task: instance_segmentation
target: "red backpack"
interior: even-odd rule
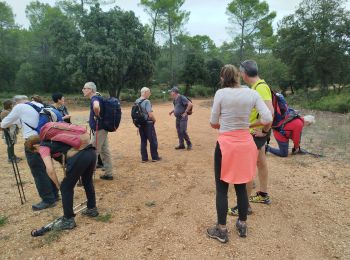
[[[78,125],[70,124],[63,122],[49,122],[42,127],[40,131],[40,140],[43,141],[49,141],[47,140],[61,142],[69,145],[76,149],[83,147],[89,144],[90,140],[89,136],[87,132],[86,128]]]

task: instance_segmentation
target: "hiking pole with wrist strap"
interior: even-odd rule
[[[31,231],[31,236],[34,237],[41,236],[48,232],[52,230],[55,223],[56,223],[63,218],[61,217],[58,218],[44,226],[39,229],[35,229]],[[87,201],[85,201],[77,205],[72,209],[74,210],[74,214],[76,214],[82,211],[87,208],[87,204],[86,206]]]
[[[10,158],[15,177],[18,190],[20,198],[21,204],[24,204],[26,201],[25,193],[24,192],[23,185],[20,174],[17,162],[17,157],[16,159],[14,153],[12,153],[8,152],[8,157]],[[10,135],[8,129],[3,129],[6,142],[6,143],[8,147],[9,148],[14,146],[13,141],[12,143]]]

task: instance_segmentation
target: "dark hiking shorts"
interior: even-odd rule
[[[258,150],[260,150],[263,146],[264,148],[264,145],[270,141],[271,131],[271,129],[267,135],[263,137],[259,137],[253,136],[253,138]]]

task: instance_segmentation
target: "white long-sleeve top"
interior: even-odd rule
[[[25,124],[26,123],[34,128],[37,127],[39,120],[39,115],[37,111],[32,107],[29,105],[22,103],[24,104],[18,104],[14,106],[9,115],[4,118],[1,123],[1,128],[7,128],[12,125],[16,123],[19,119],[20,120],[22,127],[22,132],[23,136],[25,139],[33,135],[37,135],[38,133]],[[39,107],[42,107],[43,105],[34,101],[32,101],[33,104]]]
[[[216,93],[214,99],[211,116],[210,123],[213,124],[220,124],[220,132],[226,132],[239,129],[249,129],[249,117],[253,108],[256,108],[260,115],[260,120],[263,124],[267,124],[272,122],[272,116],[271,112],[266,105],[258,93],[254,90],[248,88],[244,88],[227,88],[219,89]]]

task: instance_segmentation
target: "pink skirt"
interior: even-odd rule
[[[256,170],[258,155],[258,151],[253,139],[253,138],[248,130],[234,130],[229,132],[220,133],[218,140],[220,148],[222,154],[221,173],[221,180],[228,183],[233,184],[240,184],[247,183],[253,180],[256,174]]]

